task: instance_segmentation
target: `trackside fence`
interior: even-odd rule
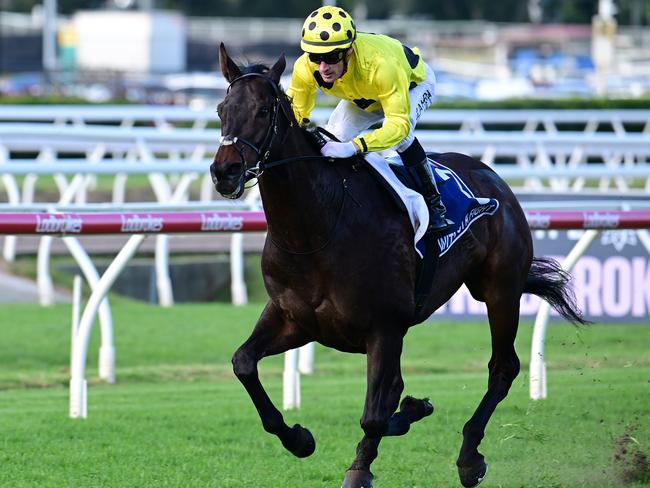
[[[66,240],[82,234],[127,234],[131,236],[101,277],[96,279],[89,299],[80,315],[79,324],[73,327],[69,414],[71,418],[85,418],[87,414],[87,383],[85,377],[87,350],[94,319],[111,286],[147,236],[164,234],[265,232],[266,222],[263,212],[229,211],[193,211],[189,212],[57,213],[0,213],[0,234],[24,235],[29,234],[56,236]],[[527,211],[527,217],[532,230],[543,229],[585,229],[585,234],[564,261],[563,268],[570,270],[599,232],[614,229],[636,229],[641,241],[650,254],[650,236],[647,230],[650,226],[650,210],[634,210],[622,211],[604,210],[600,211]],[[531,353],[530,380],[531,398],[536,399],[546,398],[546,368],[544,360],[544,345],[549,309],[542,304],[536,319]],[[302,362],[296,350],[286,353],[283,393],[283,405],[285,409],[300,407],[299,371],[310,372],[313,367],[313,344],[303,350]],[[115,354],[112,330],[103,330],[100,351],[100,371],[112,370],[102,378],[110,382],[115,382],[114,366],[114,362]]]

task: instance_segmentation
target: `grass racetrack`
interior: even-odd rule
[[[344,354],[317,347],[315,376],[302,378],[302,410],[284,413],[288,424],[300,423],[312,431],[318,448],[309,459],[297,459],[284,450],[276,438],[265,433],[247,394],[231,372],[230,358],[237,346],[247,338],[262,306],[179,305],[166,309],[114,298],[112,303],[117,359],[117,385],[107,385],[97,382],[98,325],[93,332],[88,361],[88,420],[68,419],[69,332],[70,305],[41,308],[35,305],[1,305],[2,339],[0,349],[0,487],[339,487],[362,433],[359,424],[365,390],[365,356]],[[578,329],[562,322],[550,325],[547,342],[548,400],[533,402],[528,398],[528,369],[532,323],[522,322],[516,345],[523,367],[506,400],[501,403],[488,426],[481,450],[490,468],[482,487],[650,487],[650,325],[594,325]],[[485,391],[490,350],[488,323],[432,322],[413,328],[407,336],[402,361],[406,394],[431,397],[436,412],[413,426],[407,436],[383,439],[373,468],[376,488],[459,487],[455,462],[461,440],[461,430]],[[262,380],[276,404],[281,404],[281,356],[260,362]]]

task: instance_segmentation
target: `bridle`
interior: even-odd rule
[[[261,176],[266,169],[293,162],[309,160],[328,161],[333,159],[321,155],[315,156],[298,156],[277,160],[269,161],[270,157],[279,134],[279,113],[283,112],[288,123],[288,129],[293,128],[295,120],[292,110],[277,83],[268,76],[258,73],[246,73],[234,79],[227,88],[226,96],[235,83],[247,78],[262,78],[271,86],[275,100],[272,107],[271,121],[263,140],[259,147],[247,140],[240,137],[229,134],[222,136],[220,141],[221,145],[233,147],[239,155],[244,169],[244,183]],[[281,250],[294,255],[308,255],[316,253],[326,248],[330,243],[342,217],[346,198],[348,192],[346,179],[342,177],[343,194],[334,225],[324,243],[312,249],[299,251],[290,249],[275,241],[269,232],[269,238],[273,244]],[[244,155],[244,146],[249,148],[255,152],[257,159],[255,166],[248,169]],[[336,140],[334,136],[321,128],[321,132]],[[282,141],[283,144],[289,132],[285,131]]]
[[[275,81],[268,76],[260,73],[246,73],[234,79],[227,88],[226,95],[230,92],[233,85],[243,79],[256,77],[265,80],[271,87],[274,97],[274,102],[271,108],[271,121],[264,138],[259,147],[249,141],[238,136],[228,134],[221,137],[220,144],[226,146],[232,145],[237,152],[245,169],[244,181],[247,182],[262,175],[264,171],[273,167],[297,161],[312,160],[322,161],[332,159],[324,156],[297,156],[273,161],[269,161],[276,140],[279,134],[279,120],[278,116],[280,112],[284,113],[289,129],[294,126],[294,120],[292,109],[288,104],[281,89]],[[253,167],[248,169],[243,151],[245,145],[256,153],[257,162]],[[288,136],[285,132],[282,142]]]
[[[229,84],[226,94],[227,96],[235,83],[245,79],[256,78],[260,78],[266,81],[272,89],[274,97],[274,102],[271,108],[271,122],[267,129],[266,133],[262,142],[259,147],[247,140],[240,137],[228,134],[221,137],[220,144],[224,146],[232,146],[237,152],[245,169],[245,183],[254,178],[258,178],[269,165],[268,161],[278,135],[278,114],[283,111],[289,124],[289,128],[293,127],[294,120],[292,116],[289,112],[290,108],[283,101],[283,94],[277,83],[268,76],[260,73],[247,73],[236,78]],[[246,146],[255,152],[257,160],[254,167],[248,168],[246,162],[244,155],[244,146]]]

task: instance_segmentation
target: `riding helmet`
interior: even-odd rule
[[[333,6],[324,6],[315,10],[308,16],[303,25],[300,45],[302,50],[309,53],[327,53],[339,49],[345,49],[351,46],[356,37],[356,29],[355,24],[351,16],[344,10],[339,7]]]

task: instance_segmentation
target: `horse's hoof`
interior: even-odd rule
[[[462,485],[466,488],[471,488],[475,487],[481,483],[485,477],[487,473],[488,468],[486,463],[481,458],[480,462],[473,466],[469,467],[458,467],[459,477]]]
[[[309,430],[296,423],[292,428],[292,441],[291,445],[285,445],[285,447],[294,455],[299,458],[304,458],[309,456],[315,452],[315,442],[314,438]]]
[[[433,404],[431,402],[429,398],[424,398],[423,401],[425,413],[424,411],[424,417],[428,416],[432,414],[434,410]]]
[[[406,395],[400,404],[400,412],[409,412],[412,418],[409,420],[412,422],[418,421],[432,414],[434,410],[434,408],[429,398],[418,399]]]
[[[341,488],[371,488],[373,476],[371,472],[367,470],[348,470],[345,477]]]

